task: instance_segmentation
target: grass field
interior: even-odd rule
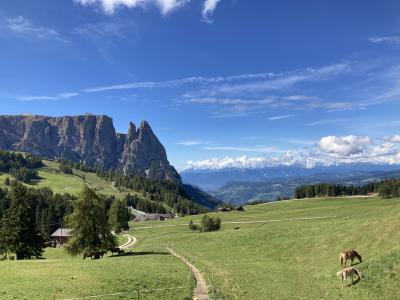
[[[121,257],[109,257],[98,260],[84,260],[80,257],[72,258],[66,254],[63,249],[50,249],[46,252],[44,260],[19,261],[6,261],[0,262],[1,273],[0,290],[0,299],[53,299],[54,294],[57,299],[66,299],[97,295],[120,293],[120,295],[100,297],[103,299],[138,299],[135,290],[140,290],[140,299],[190,299],[194,282],[186,266],[163,249],[154,250],[153,252],[143,253],[137,253],[137,255]],[[170,290],[155,291],[155,289],[174,288]]]
[[[0,299],[50,299],[55,292],[56,299],[71,298],[127,291],[185,286],[194,284],[184,263],[167,253],[165,247],[169,246],[185,257],[200,269],[215,289],[211,294],[214,299],[399,299],[400,271],[400,199],[360,198],[337,198],[284,201],[270,204],[245,207],[245,212],[217,213],[223,220],[221,231],[206,233],[191,232],[186,225],[190,219],[198,221],[202,216],[195,216],[160,222],[153,221],[134,223],[130,233],[138,239],[134,249],[137,255],[103,259],[94,261],[71,258],[59,249],[49,249],[43,260],[1,262]],[[342,289],[340,279],[335,276],[340,269],[339,256],[340,250],[356,248],[363,257],[364,262],[356,266],[365,276],[359,283]],[[185,290],[142,293],[140,299],[183,299],[191,296],[191,290]],[[100,299],[136,299],[131,293]],[[252,221],[268,221],[264,223],[252,223]],[[234,230],[234,226],[240,226],[240,230]]]
[[[234,299],[400,299],[400,199],[383,200],[378,198],[346,199],[320,199],[289,201],[246,207],[246,212],[219,213],[223,221],[222,231],[209,233],[193,233],[185,226],[145,229],[139,229],[143,226],[177,225],[186,224],[189,219],[197,220],[201,217],[194,217],[170,221],[135,223],[131,234],[137,237],[141,248],[151,249],[164,244],[170,245],[179,253],[184,255],[204,272],[217,291],[215,298]],[[339,254],[342,250],[356,248],[366,261],[357,266],[365,278],[355,285],[342,289],[340,281],[336,276],[336,272],[340,270]],[[245,221],[284,220],[266,223],[242,224],[228,224],[223,222]],[[284,219],[311,217],[331,216],[325,219],[295,220]],[[240,226],[240,230],[234,230],[233,226]]]
[[[26,185],[35,188],[39,188],[48,187],[52,189],[54,193],[62,193],[60,194],[68,193],[76,195],[81,191],[85,183],[91,187],[94,188],[100,193],[107,195],[114,195],[117,197],[124,197],[127,193],[142,195],[132,190],[113,188],[112,183],[97,176],[95,173],[83,172],[79,170],[73,170],[73,175],[63,173],[59,171],[59,163],[55,161],[51,161],[43,160],[44,167],[39,169],[38,170],[39,179],[31,182]],[[2,173],[0,175],[0,187],[4,187],[4,181],[6,177],[13,178],[10,174]]]

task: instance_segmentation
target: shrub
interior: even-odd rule
[[[194,223],[192,220],[190,220],[189,225],[189,229],[193,231],[200,231],[200,229],[201,229],[199,225]]]
[[[201,226],[202,230],[208,232],[212,231],[216,231],[220,229],[221,221],[222,220],[218,217],[210,217],[206,214],[205,214],[202,219],[201,222]]]
[[[201,221],[200,225],[196,224],[192,221],[189,222],[189,226],[190,230],[195,231],[202,231],[206,232],[217,231],[220,229],[221,223],[221,219],[218,217],[209,217],[208,215],[204,215]]]

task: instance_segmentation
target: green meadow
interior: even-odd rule
[[[131,256],[107,257],[97,260],[83,259],[79,257],[72,258],[62,249],[48,249],[45,254],[45,259],[25,261],[0,261],[1,276],[0,287],[0,299],[70,299],[100,295],[104,295],[99,299],[138,299],[136,290],[140,292],[140,299],[190,299],[194,282],[188,268],[177,259],[164,250],[158,251],[137,253]]]
[[[199,221],[200,216],[163,222],[168,227],[147,229],[139,227],[160,226],[160,222],[135,223],[131,234],[137,237],[141,248],[151,249],[167,243],[205,273],[215,299],[394,299],[400,298],[400,199],[360,198],[335,198],[285,201],[255,206],[247,206],[245,212],[218,213],[223,223],[222,228],[219,232],[205,233],[190,232],[187,226],[180,226],[190,219]],[[336,277],[336,272],[340,270],[339,254],[342,250],[355,248],[363,256],[364,262],[356,266],[362,273],[364,278],[356,284],[342,289],[340,279]],[[266,223],[225,223],[228,222],[249,222],[271,220]],[[328,217],[319,219],[297,220],[301,218],[314,218],[316,217]],[[240,230],[234,230],[234,226],[239,226]]]
[[[134,191],[119,188],[117,189],[112,186],[112,182],[103,179],[99,177],[94,173],[86,172],[74,169],[72,174],[65,174],[59,171],[59,163],[56,161],[43,160],[44,166],[38,170],[39,179],[33,181],[25,185],[34,188],[42,188],[47,187],[52,189],[54,193],[58,193],[62,194],[67,193],[76,195],[80,192],[85,184],[86,184],[100,193],[107,195],[114,195],[118,197],[122,197],[128,193],[141,195]],[[4,181],[6,177],[13,179],[13,177],[6,173],[0,173],[0,187],[4,187]]]
[[[190,299],[194,281],[184,263],[167,252],[166,246],[172,247],[176,252],[184,256],[203,272],[210,287],[210,294],[213,299],[399,299],[400,277],[400,199],[360,198],[327,198],[286,201],[254,206],[246,206],[244,212],[212,213],[222,218],[222,227],[220,231],[207,233],[191,232],[186,224],[190,220],[199,221],[202,216],[194,216],[165,221],[131,222],[130,234],[139,239],[133,248],[135,255],[122,257],[109,257],[98,260],[83,260],[79,257],[71,258],[61,249],[47,249],[44,260],[18,261],[1,261],[0,299],[52,299],[54,293],[57,300],[104,294],[123,293],[118,295],[108,296],[100,299],[137,299],[133,291],[183,287],[185,288],[141,293],[140,299]],[[340,279],[335,276],[340,269],[339,254],[342,250],[355,248],[362,256],[364,261],[356,266],[362,273],[364,278],[357,283],[342,289]],[[120,243],[124,243],[124,238],[120,236]],[[236,225],[241,229],[235,230]]]

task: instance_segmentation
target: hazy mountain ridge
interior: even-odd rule
[[[273,180],[258,182],[231,182],[209,193],[221,201],[237,205],[259,200],[269,200],[274,201],[278,196],[292,197],[296,187],[303,185],[325,182],[325,183],[361,185],[370,182],[391,178],[400,178],[400,170],[395,171],[361,171],[350,173],[320,173],[307,176],[303,176],[287,178],[278,178]]]
[[[363,172],[380,171],[382,172],[400,170],[400,165],[357,164],[341,164],[343,165],[327,166],[317,166],[313,168],[307,168],[303,166],[296,165],[290,166],[279,166],[260,168],[242,168],[210,169],[203,169],[199,170],[193,169],[185,170],[180,173],[184,183],[192,184],[198,186],[204,190],[209,191],[217,190],[218,189],[229,183],[236,182],[263,182],[276,179],[284,179],[301,177],[325,173],[346,174],[350,172]]]

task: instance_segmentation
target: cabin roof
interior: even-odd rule
[[[72,229],[64,228],[59,228],[50,236],[53,237],[68,237],[72,235],[71,233]]]

